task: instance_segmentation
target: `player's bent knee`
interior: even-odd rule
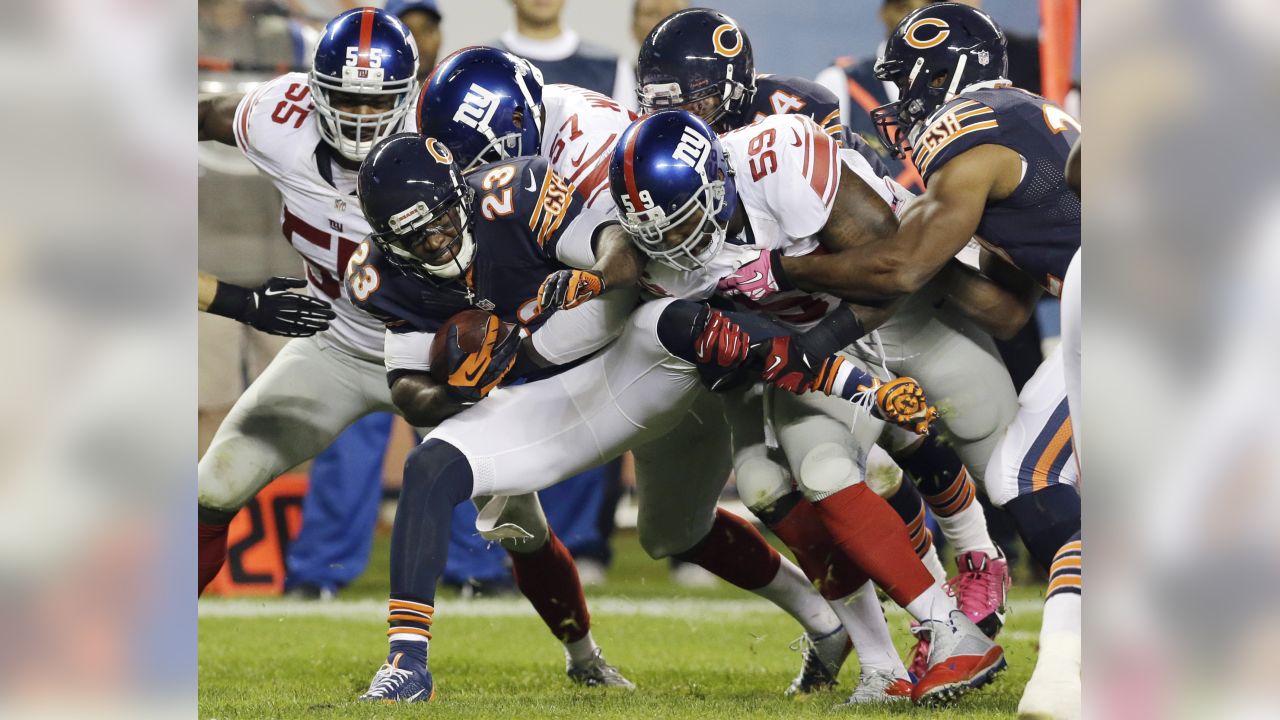
[[[1004,505],[1004,510],[1009,513],[1031,557],[1047,572],[1051,566],[1055,555],[1062,546],[1081,530],[1081,497],[1074,487],[1064,484],[1054,484],[1042,489],[1013,498]]]
[[[452,445],[444,441],[433,438],[425,441],[409,452],[406,459],[402,491],[402,503],[408,493],[434,502],[446,502],[455,505],[469,498],[473,488],[473,478],[469,462],[464,454]]]
[[[736,464],[734,470],[739,497],[752,512],[757,514],[761,511],[771,507],[781,498],[792,492],[792,480],[788,471],[783,466],[767,457],[751,457]]]
[[[536,551],[545,545],[549,536],[548,525],[535,494],[516,496],[500,496],[488,498],[483,503],[477,502],[480,507],[475,526],[482,537],[488,540],[497,541],[503,549],[514,552],[525,553]]]
[[[840,443],[829,442],[816,445],[804,457],[800,465],[798,484],[805,497],[812,499],[825,496],[861,482],[863,478],[862,469],[847,447]]]

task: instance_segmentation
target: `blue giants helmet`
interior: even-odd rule
[[[691,271],[701,267],[721,249],[725,240],[728,222],[736,207],[737,197],[732,171],[718,137],[704,121],[689,112],[669,109],[643,117],[635,122],[622,134],[613,151],[609,168],[610,186],[622,224],[640,250],[650,257],[680,270]],[[692,219],[698,220],[686,236],[678,240],[667,241],[665,236],[671,229],[687,223]]]
[[[413,133],[400,133],[383,140],[370,153],[359,169],[357,191],[363,212],[373,231],[371,239],[391,262],[419,278],[451,280],[460,276],[469,268],[477,252],[472,231],[471,205],[474,192],[463,178],[447,147],[434,139]],[[436,262],[419,257],[412,251],[434,235],[452,233],[453,240],[434,255],[444,256]]]
[[[1002,80],[1007,74],[1006,40],[1002,31],[988,15],[975,8],[955,3],[939,3],[925,6],[907,15],[895,29],[875,67],[876,78],[897,84],[900,93],[898,101],[886,104],[872,111],[871,116],[885,145],[901,156],[924,127],[924,121],[936,110],[966,88],[978,83]]]
[[[420,133],[438,139],[450,148],[464,172],[485,163],[539,153],[541,141],[542,105],[542,77],[540,71],[526,60],[494,48],[476,46],[456,51],[438,65],[423,87],[417,113]]]
[[[723,13],[703,8],[690,8],[670,15],[652,29],[641,45],[636,67],[638,103],[642,113],[681,107],[688,110],[690,104],[709,97],[718,97],[719,103],[701,116],[714,126],[725,114],[737,114],[752,101],[756,91],[755,69],[751,44],[737,22]]]
[[[318,116],[321,137],[347,159],[362,161],[377,142],[400,129],[417,91],[418,51],[413,37],[400,20],[380,9],[365,6],[344,12],[329,22],[317,44],[309,77],[309,85]],[[364,115],[353,110],[362,105],[376,111]]]

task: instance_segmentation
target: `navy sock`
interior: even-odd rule
[[[927,496],[939,495],[952,486],[953,482],[963,468],[963,464],[955,450],[940,437],[938,429],[934,428],[918,447],[890,453],[894,460],[914,483],[921,493]]]

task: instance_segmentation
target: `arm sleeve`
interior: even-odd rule
[[[594,240],[601,229],[607,225],[616,224],[614,207],[607,210],[595,209],[584,206],[578,216],[572,220],[564,230],[555,246],[555,258],[572,268],[589,269],[594,265],[597,259],[594,249]]]
[[[425,372],[429,371],[430,347],[435,333],[419,332],[395,332],[389,329],[384,337],[385,366],[388,372],[401,371],[410,371]]]
[[[298,73],[290,73],[260,85],[242,98],[235,111],[233,129],[237,145],[249,160],[262,172],[273,178],[286,175],[285,158],[293,146],[294,133],[299,129],[295,126],[310,113],[312,108],[305,76]],[[283,123],[272,119],[277,106],[284,107],[288,112]],[[297,106],[296,110],[289,107],[290,103]]]
[[[573,309],[557,311],[539,328],[532,335],[531,340],[538,353],[553,364],[561,365],[593,353],[607,345],[621,333],[631,312],[636,304],[638,293],[636,288],[627,288],[608,292]]]

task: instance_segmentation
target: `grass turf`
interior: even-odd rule
[[[429,705],[386,706],[355,703],[385,654],[385,626],[375,604],[368,613],[324,615],[276,613],[277,600],[254,602],[258,616],[242,618],[217,612],[227,601],[205,599],[199,625],[199,714],[201,718],[310,718],[421,717],[464,718],[668,718],[825,716],[856,684],[856,664],[851,660],[842,673],[841,689],[800,702],[785,700],[781,692],[799,669],[800,655],[787,647],[801,631],[793,620],[767,605],[707,603],[721,611],[689,614],[687,600],[745,600],[753,596],[724,585],[691,591],[671,585],[664,564],[645,559],[633,535],[623,533],[616,542],[618,556],[606,587],[589,592],[589,599],[618,598],[646,600],[650,609],[665,599],[687,601],[670,616],[594,610],[592,632],[610,660],[640,686],[636,692],[586,690],[573,685],[564,677],[562,652],[540,621],[516,599],[499,605],[522,613],[490,615],[470,612],[466,603],[443,594],[431,654],[438,699]],[[1033,666],[1042,587],[1022,587],[1013,591],[1020,610],[1011,614],[1001,639],[1010,667],[993,685],[968,695],[956,705],[939,712],[904,706],[851,711],[868,718],[920,715],[983,718],[1010,717]],[[370,573],[341,597],[376,601],[385,597],[385,547],[378,547]],[[897,644],[905,656],[912,642],[904,614],[889,615]]]

